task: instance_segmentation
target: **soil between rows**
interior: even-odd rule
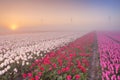
[[[95,36],[95,43],[94,44],[92,56],[90,58],[90,66],[88,72],[88,80],[101,80],[101,71],[100,62],[100,58],[99,54],[98,49],[97,36]]]

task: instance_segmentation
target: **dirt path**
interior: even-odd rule
[[[99,59],[100,61],[99,57],[100,59],[98,49],[97,39],[97,35],[95,38],[95,43],[93,48],[93,52],[91,57],[90,60],[90,65],[88,73],[88,80],[101,80],[101,74],[100,63]]]

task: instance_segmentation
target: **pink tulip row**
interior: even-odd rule
[[[107,32],[106,35],[114,39],[115,40],[119,41],[120,43],[120,33],[118,32]]]
[[[101,33],[97,33],[98,44],[98,48],[100,55],[100,63],[102,70],[102,80],[120,80],[120,44],[116,42],[107,36]]]

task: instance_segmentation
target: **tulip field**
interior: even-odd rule
[[[115,33],[111,32],[93,32],[89,33],[83,32],[40,32],[38,33],[30,33],[18,34],[4,35],[0,35],[0,80],[120,80],[120,42],[119,44],[120,38],[120,34],[119,32]]]

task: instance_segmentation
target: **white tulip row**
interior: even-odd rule
[[[32,33],[26,34],[28,33],[24,34],[20,34],[12,35],[0,36],[0,50],[3,48],[8,49],[12,49],[20,47],[25,47],[37,44],[42,41],[51,40],[55,39],[59,37],[67,36],[68,35],[72,34],[74,33],[67,34],[69,33],[64,34],[66,33],[61,34],[59,33],[60,34],[56,33],[38,33],[30,34]]]

